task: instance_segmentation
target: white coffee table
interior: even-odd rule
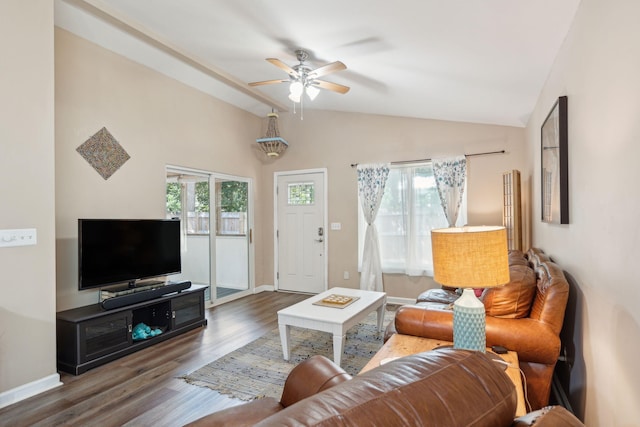
[[[289,361],[290,355],[290,327],[293,326],[332,333],[333,339],[334,362],[340,366],[347,331],[357,324],[371,312],[377,309],[377,323],[378,331],[382,330],[387,293],[346,288],[333,288],[277,312],[284,359]],[[313,304],[331,295],[343,295],[357,298],[356,301],[345,307],[329,307]]]

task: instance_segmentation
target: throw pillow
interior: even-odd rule
[[[536,293],[536,277],[534,271],[527,266],[519,265],[512,265],[510,268],[510,282],[506,285],[490,288],[486,288],[480,298],[483,302],[485,306],[485,311],[488,316],[507,318],[522,318],[528,316]]]

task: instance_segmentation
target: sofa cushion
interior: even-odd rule
[[[528,266],[530,265],[528,260],[526,256],[522,251],[516,250],[510,250],[508,254],[508,262],[509,266],[515,265],[519,265]]]
[[[510,281],[507,285],[490,288],[486,288],[480,298],[485,306],[485,311],[488,316],[507,318],[522,318],[528,316],[536,293],[536,277],[534,271],[526,265],[510,265]]]

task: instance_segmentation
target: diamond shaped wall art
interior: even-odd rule
[[[118,170],[131,157],[105,127],[103,127],[75,150],[106,180]]]

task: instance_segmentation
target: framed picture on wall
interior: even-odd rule
[[[559,224],[569,224],[568,183],[568,123],[567,96],[561,96],[555,103],[541,127],[541,218],[543,222]]]

